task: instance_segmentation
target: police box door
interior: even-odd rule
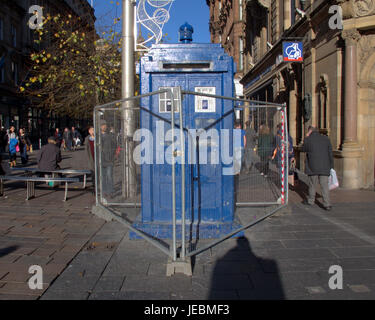
[[[161,119],[162,118],[171,121],[171,111],[172,105],[170,97],[166,92],[152,98],[152,112],[160,117],[151,116],[151,126],[154,139],[154,165],[150,167],[152,180],[152,194],[151,198],[153,202],[151,206],[153,213],[151,220],[157,221],[172,222],[172,179],[171,124]],[[185,75],[171,77],[162,73],[161,75],[153,76],[152,89],[154,91],[165,89],[172,89],[178,87],[185,88],[186,79]],[[181,181],[181,165],[177,162],[175,166],[176,184],[176,212],[177,220],[181,220]],[[189,169],[187,164],[185,168],[186,184],[186,199],[185,206],[188,220],[189,212],[190,184]],[[175,137],[174,141],[176,145],[180,143],[180,132],[179,127],[175,127],[174,133]],[[174,116],[175,124],[179,126],[179,110],[176,110]],[[185,100],[181,102],[183,112],[187,109]],[[174,97],[175,106],[177,107],[177,98]],[[184,119],[183,127],[186,127],[186,119]],[[187,142],[185,142],[185,150],[187,147]]]
[[[188,127],[196,129],[196,150],[189,150],[189,152],[195,152],[195,163],[192,167],[191,175],[192,179],[191,201],[194,222],[208,222],[213,221],[218,222],[226,220],[227,211],[225,207],[225,200],[220,150],[221,136],[221,130],[224,126],[224,122],[221,118],[224,112],[223,100],[201,96],[190,95],[185,98],[189,106],[186,116]],[[218,95],[222,95],[221,84],[221,77],[216,74],[205,74],[203,75],[190,76],[187,82],[189,91]]]

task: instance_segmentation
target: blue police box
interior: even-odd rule
[[[239,227],[234,218],[235,199],[234,192],[234,174],[225,174],[225,169],[233,164],[223,164],[220,152],[221,138],[220,129],[228,129],[229,141],[233,139],[233,127],[234,117],[232,101],[191,95],[183,95],[182,107],[185,136],[185,174],[186,178],[185,201],[187,229],[192,237],[207,238],[217,238]],[[235,65],[232,57],[226,54],[220,44],[191,44],[193,29],[188,23],[180,27],[180,44],[154,44],[147,54],[140,59],[141,95],[162,89],[178,87],[182,90],[212,94],[230,97],[234,97],[234,79]],[[141,165],[141,215],[133,225],[137,228],[159,238],[172,238],[172,167],[167,158],[171,143],[161,137],[171,129],[171,124],[160,119],[171,120],[171,98],[166,93],[142,99],[141,106],[150,111],[140,110],[141,127],[151,131],[153,138],[153,162]],[[208,137],[200,136],[198,145],[207,147],[207,163],[198,150],[188,143],[188,130],[203,129],[210,126],[219,133],[220,141],[214,141]],[[177,236],[181,238],[181,165],[177,163],[175,168],[176,176],[176,200]],[[211,156],[214,151],[220,155],[220,162],[211,164]],[[175,124],[179,125],[179,113],[175,112]],[[233,143],[229,143],[229,154],[233,155]],[[176,141],[179,140],[179,128],[175,128]],[[132,232],[131,238],[138,237]]]

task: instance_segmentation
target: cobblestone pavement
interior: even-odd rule
[[[198,300],[211,299],[237,300],[242,299],[375,299],[375,190],[348,191],[339,189],[332,192],[333,211],[326,212],[317,205],[307,207],[301,204],[302,196],[305,187],[302,180],[297,192],[290,191],[290,205],[266,220],[246,230],[244,239],[231,238],[193,258],[193,277],[188,277],[182,274],[166,277],[167,256],[144,240],[129,240],[129,231],[117,222],[106,222],[90,214],[94,198],[90,189],[85,191],[78,189],[80,185],[73,185],[69,192],[70,201],[63,203],[63,189],[55,191],[41,185],[37,190],[37,198],[25,202],[26,188],[12,188],[12,184],[6,185],[5,190],[6,198],[0,199],[0,299],[40,299],[45,300],[68,299],[138,299],[142,300],[155,299],[169,300],[190,299]],[[43,266],[43,290],[29,290],[27,282],[31,275],[27,269],[32,265]],[[335,264],[343,268],[343,289],[329,289],[330,276],[329,268]],[[63,167],[84,167],[81,150],[71,153],[66,153]],[[244,209],[251,213],[253,209]]]

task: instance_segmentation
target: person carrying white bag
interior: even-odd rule
[[[301,151],[306,153],[306,157],[305,172],[308,176],[309,180],[309,192],[307,200],[302,203],[309,206],[314,205],[315,201],[317,184],[320,184],[323,201],[323,206],[325,210],[330,211],[332,207],[329,194],[329,178],[334,165],[331,142],[327,136],[321,135],[315,127],[310,126],[309,128],[303,145]]]

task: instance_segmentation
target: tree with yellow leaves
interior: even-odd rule
[[[111,30],[102,33],[99,37],[93,28],[84,24],[81,19],[71,15],[63,16],[59,14],[53,17],[47,16],[44,20],[43,28],[36,30],[37,38],[36,42],[44,48],[30,55],[30,71],[25,81],[19,89],[25,95],[30,97],[38,106],[55,112],[60,115],[68,115],[74,117],[91,117],[94,106],[121,98],[121,42],[119,34]]]

